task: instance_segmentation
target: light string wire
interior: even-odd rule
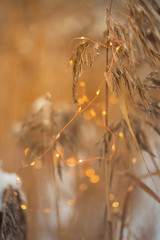
[[[75,114],[71,119],[59,132],[56,136],[53,136],[53,140],[51,142],[49,146],[41,155],[37,157],[29,164],[24,164],[17,172],[17,183],[21,182],[20,181],[20,176],[23,170],[28,167],[33,167],[36,163],[38,161],[42,159],[52,148],[54,144],[59,138],[60,137],[62,132],[71,124],[78,115],[82,113],[97,99],[100,94],[100,92],[113,66],[115,56],[123,44],[125,42],[113,39],[109,39],[109,41],[110,47],[108,47],[104,44],[98,41],[95,41],[89,38],[83,37],[76,37],[71,40],[68,46],[68,55],[70,60],[70,50],[72,45],[74,41],[79,40],[85,40],[104,47],[105,48],[109,48],[112,46],[112,42],[115,42],[120,44],[117,46],[115,51],[112,57],[109,68],[103,80],[99,86],[96,92],[96,96],[91,100],[89,102],[86,106],[82,109],[81,105],[77,105],[75,108]],[[99,159],[106,160],[111,160],[113,156],[115,153],[115,138],[114,134],[105,123],[104,118],[103,119],[103,124],[106,129],[111,133],[113,141],[113,143],[112,147],[114,146],[114,148],[112,148],[112,153],[110,154],[108,158],[102,157],[96,157],[80,160],[79,160],[77,164],[80,164]],[[67,162],[60,153],[56,151],[58,157],[62,157],[61,158],[64,163]],[[36,210],[32,208],[32,210],[34,210],[35,211]],[[47,211],[43,210],[45,211],[43,212],[49,212]]]

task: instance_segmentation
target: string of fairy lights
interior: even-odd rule
[[[71,40],[68,48],[69,64],[72,65],[74,61],[70,57],[70,52],[73,42],[78,40],[83,41],[87,41],[96,44],[105,48],[111,48],[114,43],[120,44],[116,48],[111,59],[110,65],[106,73],[104,78],[96,91],[95,96],[92,100],[88,100],[88,98],[85,94],[84,96],[78,100],[78,104],[75,109],[75,114],[71,119],[59,132],[56,136],[54,136],[49,146],[43,153],[43,154],[37,157],[29,164],[25,164],[18,170],[17,175],[17,184],[19,184],[21,180],[20,176],[22,172],[25,168],[31,167],[35,167],[37,169],[42,169],[42,163],[41,161],[46,154],[51,150],[55,143],[61,136],[62,132],[71,124],[78,115],[83,113],[93,104],[100,94],[103,86],[111,70],[114,63],[114,59],[117,53],[123,44],[125,42],[112,39],[109,40],[109,46],[107,46],[101,42],[95,41],[89,38],[83,37],[76,37]],[[100,159],[106,161],[110,161],[113,157],[116,151],[115,136],[111,129],[106,125],[105,121],[105,117],[107,113],[105,110],[102,110],[103,125],[106,130],[111,133],[112,139],[112,147],[111,152],[108,158],[102,157],[94,157],[85,159],[81,159],[77,160],[72,158],[65,159],[63,155],[56,150],[55,155],[58,161],[59,158],[65,164],[71,167],[78,165],[86,164],[88,162]],[[100,180],[100,178],[93,168],[85,168],[85,174],[89,179],[90,183],[98,183]],[[112,202],[113,212],[117,213],[119,210],[119,202],[115,200],[115,195],[111,192],[109,197],[111,202]],[[47,214],[51,212],[51,208],[45,208],[41,210],[32,208],[24,204],[22,204],[20,208],[24,210],[28,209],[32,211],[43,212]],[[81,183],[79,187],[80,191],[87,191],[88,187],[87,183]],[[89,120],[92,117],[96,117],[96,114],[93,108],[90,112],[91,117],[90,117],[85,114],[87,120]],[[69,199],[66,203],[71,206],[75,204],[75,200]],[[85,93],[85,88],[86,82],[80,82],[80,87],[84,88]],[[26,148],[24,153],[26,157],[30,149]],[[119,137],[122,138],[124,137],[123,132],[119,132]],[[129,186],[128,191],[132,191],[134,186]],[[136,163],[136,158],[132,158],[132,163]],[[111,101],[115,103],[116,100],[113,98]],[[81,107],[86,104],[83,108]]]

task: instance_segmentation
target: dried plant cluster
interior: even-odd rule
[[[31,215],[32,204],[36,206],[33,218],[29,216],[29,229],[34,227],[38,229],[34,239],[43,239],[45,231],[46,239],[69,240],[100,240],[105,239],[110,240],[145,239],[153,239],[158,240],[157,234],[153,231],[151,237],[147,232],[147,228],[151,227],[150,222],[145,222],[146,228],[136,231],[137,227],[136,222],[140,212],[144,212],[139,202],[143,191],[159,205],[160,199],[157,192],[160,171],[159,166],[158,151],[155,153],[154,138],[158,139],[160,135],[159,118],[160,62],[160,8],[156,0],[124,0],[128,13],[120,13],[121,20],[112,19],[112,1],[107,9],[106,20],[106,29],[103,43],[85,37],[77,38],[72,47],[72,53],[70,57],[70,62],[73,68],[73,100],[77,116],[75,115],[74,108],[66,105],[56,107],[51,98],[51,94],[47,94],[36,101],[24,121],[15,125],[13,131],[25,153],[24,161],[22,163],[22,170],[30,171],[31,182],[27,189],[28,207],[28,215]],[[97,56],[102,54],[104,51],[106,55],[105,78],[97,92],[97,98],[105,82],[106,86],[106,103],[110,95],[113,95],[122,113],[122,117],[115,121],[109,120],[109,106],[91,101],[86,97],[82,104],[79,100],[80,78],[85,70],[92,69],[96,61]],[[18,191],[9,186],[4,194],[4,210],[0,217],[1,239],[27,239],[26,214],[21,207],[22,201]],[[141,79],[138,72],[142,64],[146,64],[148,69],[145,78]],[[104,118],[104,124],[101,120],[101,111]],[[35,173],[37,169],[42,170],[41,173]],[[86,175],[90,177],[90,181],[88,184]],[[64,203],[68,199],[68,209]],[[91,181],[91,173],[95,178]],[[153,139],[149,138],[152,131]],[[92,114],[94,121],[90,120]],[[91,115],[85,115],[87,111]],[[149,185],[146,179],[150,179]],[[38,222],[41,227],[37,228]],[[35,225],[30,223],[36,221]],[[46,202],[50,206],[45,206]],[[42,228],[45,224],[46,229]],[[32,192],[34,196],[30,197]]]
[[[106,24],[107,28],[104,41],[109,50],[107,52],[112,62],[112,56],[115,55],[113,65],[110,70],[109,63],[106,67],[107,71],[109,70],[109,74],[106,74],[106,81],[110,90],[114,95],[118,102],[124,119],[110,125],[112,131],[116,137],[116,142],[118,142],[118,134],[121,130],[124,141],[124,146],[119,143],[117,151],[110,164],[110,176],[111,192],[115,192],[119,197],[121,203],[124,207],[120,212],[121,224],[113,213],[111,220],[112,224],[111,230],[114,234],[110,234],[107,229],[106,235],[107,239],[126,239],[124,235],[125,229],[128,228],[128,240],[132,237],[128,226],[129,224],[127,214],[126,191],[127,197],[131,194],[133,185],[138,186],[160,203],[160,198],[146,185],[141,181],[139,176],[136,176],[131,165],[127,159],[135,154],[137,144],[139,155],[141,155],[148,171],[148,176],[153,177],[147,166],[148,162],[142,157],[142,152],[147,152],[150,156],[150,160],[153,164],[157,175],[159,175],[159,164],[151,147],[151,142],[147,130],[149,125],[159,135],[159,98],[157,97],[159,93],[160,75],[160,57],[159,53],[160,47],[160,17],[159,13],[160,7],[156,1],[148,1],[138,0],[134,1],[126,0],[125,3],[128,9],[128,15],[121,13],[124,18],[123,22],[112,19],[111,11],[107,10]],[[97,54],[97,50],[106,50],[103,44],[95,43],[87,39],[83,39],[74,47],[72,56],[73,64],[73,95],[74,103],[77,104],[76,95],[76,86],[78,82],[78,78],[86,67],[91,67]],[[140,79],[137,73],[137,68],[142,62],[146,64],[151,71],[145,79]],[[112,143],[112,135],[109,131],[108,141],[111,149]],[[101,150],[102,157],[106,147],[102,145]],[[125,178],[128,178],[128,184],[126,184]],[[125,153],[118,148],[125,149]],[[101,143],[105,145],[106,140]],[[103,138],[106,139],[106,132]],[[121,42],[123,45],[119,48]],[[137,237],[136,239],[142,239]]]

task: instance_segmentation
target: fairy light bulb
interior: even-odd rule
[[[116,49],[116,51],[117,53],[120,47],[119,45]]]
[[[100,179],[101,178],[97,175],[93,175],[90,179],[90,182],[93,183],[98,183]]]
[[[60,154],[58,153],[56,153],[56,157],[59,158],[60,156]]]
[[[102,112],[103,117],[104,116],[108,115],[107,114],[107,113],[104,109]]]
[[[59,132],[56,136],[56,140],[60,137],[60,133]]]
[[[80,105],[78,108],[78,111],[76,112],[80,113],[82,109]]]
[[[19,182],[20,181],[20,177],[17,175],[17,181]]]
[[[113,45],[111,41],[109,41],[109,45],[112,46]]]
[[[100,89],[98,89],[96,93],[97,97],[100,93]]]
[[[82,163],[84,161],[81,159],[77,161],[80,163]]]
[[[112,146],[112,151],[114,152],[116,149],[116,147],[114,143]]]
[[[112,205],[113,208],[117,208],[119,206],[119,202],[114,202]]]
[[[86,175],[86,176],[91,177],[95,174],[95,170],[91,168],[90,168],[85,171]]]
[[[86,83],[82,81],[78,84],[82,87],[85,87],[86,85]]]
[[[85,39],[86,38],[82,36],[81,39]]]
[[[29,148],[26,148],[24,152],[24,153],[26,157],[29,151]]]
[[[73,64],[73,60],[69,60],[69,64],[72,65]]]
[[[34,166],[36,162],[34,161],[29,165]]]
[[[21,209],[26,210],[27,208],[27,206],[23,204],[21,204]]]
[[[125,137],[124,136],[123,132],[119,132],[119,137],[121,138]]]

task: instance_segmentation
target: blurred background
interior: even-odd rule
[[[106,7],[108,3],[106,0],[34,0],[1,0],[0,5],[0,111],[0,157],[3,170],[11,172],[17,172],[24,160],[24,153],[25,147],[20,147],[13,133],[13,127],[16,122],[20,122],[24,120],[33,102],[38,98],[49,92],[53,103],[53,108],[60,105],[62,106],[68,104],[73,108],[72,91],[72,70],[69,65],[68,52],[68,44],[73,37],[79,37],[83,36],[102,41],[105,28],[105,23]],[[28,210],[28,239],[32,239],[83,240],[99,240],[102,228],[104,204],[104,187],[103,183],[90,188],[87,195],[83,196],[78,206],[80,215],[75,216],[70,209],[74,203],[68,193],[61,196],[62,202],[60,203],[63,210],[60,214],[61,222],[63,226],[63,232],[60,236],[56,235],[58,231],[56,211],[49,215],[42,213],[39,209],[46,209],[51,208],[56,197],[49,177],[45,175],[50,171],[48,165],[43,177],[39,179],[39,172],[27,169],[22,177],[23,189],[26,195],[28,203],[32,210]],[[104,55],[103,54],[97,60],[93,70],[84,74],[83,79],[87,84],[86,90],[88,98],[92,99],[98,86],[104,77],[105,67]],[[73,185],[71,177],[76,175],[75,171],[67,170],[72,172],[66,178],[66,183],[61,184],[61,192],[67,192]],[[112,13],[115,18],[120,18],[120,14],[116,10],[125,11],[125,6],[118,0],[114,0]],[[110,111],[112,120],[121,114],[115,104],[115,108]],[[35,192],[35,189],[40,188],[40,183],[49,195],[45,195],[45,191]],[[86,191],[89,185],[81,185],[82,192]],[[75,229],[71,226],[76,218],[77,225]],[[68,204],[69,207],[64,207],[65,203],[68,199],[72,200]],[[96,208],[97,211],[92,211],[91,208]],[[93,166],[98,170],[98,165]],[[103,95],[98,101],[102,101]],[[87,201],[90,206],[88,209]],[[94,219],[93,224],[90,222]]]

